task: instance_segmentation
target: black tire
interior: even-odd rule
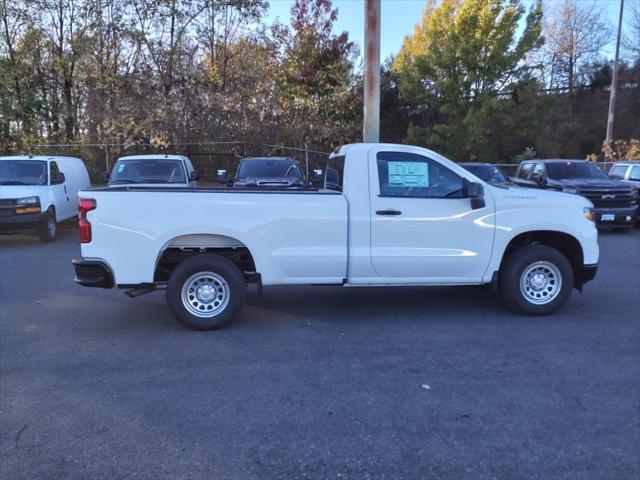
[[[166,300],[172,312],[179,322],[189,328],[202,331],[220,329],[238,316],[243,305],[246,287],[246,281],[240,269],[232,262],[226,258],[215,254],[201,254],[189,258],[180,263],[172,273],[169,279],[166,291]],[[183,303],[183,289],[185,289],[185,300]],[[189,301],[190,307],[184,304]],[[193,288],[187,288],[190,284]],[[198,310],[199,314],[193,312]]]
[[[512,309],[520,313],[531,315],[545,315],[553,313],[563,306],[570,297],[574,284],[574,274],[572,266],[566,257],[556,249],[541,245],[535,245],[517,248],[504,261],[499,274],[499,291],[504,302]],[[529,282],[525,282],[521,289],[521,282],[525,273],[535,265],[546,284],[538,290]],[[558,283],[556,271],[561,276]],[[523,287],[528,293],[523,293]]]
[[[52,208],[49,208],[46,213],[38,228],[38,236],[41,242],[46,243],[50,243],[55,241],[57,232],[57,226],[56,222],[55,213]]]

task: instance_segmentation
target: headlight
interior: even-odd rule
[[[592,222],[596,221],[595,220],[595,215],[593,209],[589,207],[584,207],[583,209],[583,213],[586,219]]]
[[[16,200],[16,207],[15,213],[19,215],[22,214],[38,213],[41,211],[40,206],[40,200],[38,196],[28,197],[20,198]]]
[[[566,186],[563,188],[563,192],[568,193],[577,194],[579,193],[579,189],[576,187],[572,187]]]
[[[39,205],[40,202],[39,197],[35,196],[31,196],[33,197],[26,197],[17,199],[16,204],[19,205]]]

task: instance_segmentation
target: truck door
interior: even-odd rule
[[[396,283],[474,283],[481,280],[490,260],[494,235],[493,219],[494,205],[490,194],[485,193],[485,207],[473,209],[470,198],[465,198],[463,177],[435,159],[425,156],[421,150],[411,151],[409,146],[406,151],[371,149],[369,155],[371,226],[371,255],[373,267],[380,277],[392,279]]]

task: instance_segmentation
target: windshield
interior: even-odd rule
[[[498,168],[492,165],[466,165],[463,167],[481,179],[487,182],[493,182],[502,183],[507,181],[503,174],[498,170]]]
[[[546,164],[548,178],[556,180],[571,179],[608,179],[607,175],[601,168],[594,164],[589,162],[551,162]]]
[[[110,184],[158,183],[179,184],[186,183],[186,176],[181,160],[173,159],[144,159],[118,160],[109,181]]]
[[[0,163],[0,185],[47,185],[47,162],[35,160],[2,160]]]
[[[265,159],[263,160],[246,160],[241,162],[238,174],[238,179],[255,178],[303,178],[302,172],[295,161],[289,160],[279,160]]]

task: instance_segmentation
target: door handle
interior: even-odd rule
[[[376,215],[391,216],[395,216],[400,215],[403,213],[402,212],[397,210],[391,209],[387,209],[385,210],[380,210],[376,211]]]

